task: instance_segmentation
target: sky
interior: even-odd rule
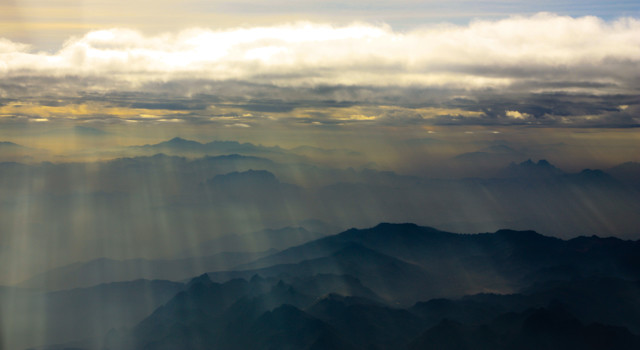
[[[584,187],[581,178],[570,178],[562,192],[547,188],[538,196],[526,188],[510,193],[498,182],[453,182],[443,187],[414,180],[447,181],[503,175],[510,164],[545,159],[569,175],[587,169],[611,169],[626,162],[640,162],[640,4],[636,1],[348,1],[141,1],[3,0],[0,4],[0,180],[5,208],[0,259],[17,267],[2,280],[14,282],[46,267],[99,256],[131,258],[142,243],[164,242],[141,250],[145,257],[170,256],[171,236],[181,227],[194,232],[188,241],[194,244],[208,235],[293,224],[319,216],[342,227],[373,225],[381,220],[410,221],[472,232],[503,227],[534,228],[564,237],[597,233],[633,237],[638,203],[616,188],[612,198],[608,189]],[[278,179],[267,193],[287,193],[284,202],[265,210],[262,201],[250,210],[237,203],[226,208],[201,197],[196,186],[223,174],[218,169],[247,171],[254,160],[235,168],[200,165],[199,157],[235,153],[268,158],[268,168]],[[234,141],[267,147],[249,152],[216,150],[151,146],[178,137],[199,142]],[[420,190],[380,195],[380,181],[391,188],[418,181]],[[129,180],[117,177],[119,167],[142,169]],[[520,192],[535,197],[528,205],[514,206]],[[194,160],[150,158],[157,151]],[[39,261],[23,258],[30,248],[45,254]],[[333,211],[317,203],[352,203]],[[553,215],[568,205],[572,218],[558,218]],[[339,191],[345,181],[360,186]],[[207,216],[212,207],[224,214]],[[356,199],[369,203],[360,209]],[[69,243],[75,254],[65,254]]]
[[[223,1],[55,1],[4,1],[0,31],[0,115],[5,125],[70,123],[87,125],[188,123],[213,124],[230,128],[308,126],[417,127],[434,131],[441,126],[520,126],[623,128],[637,128],[638,65],[640,58],[640,6],[634,1],[540,1],[455,1],[444,3],[432,1],[357,1],[346,4],[330,1],[227,2]]]

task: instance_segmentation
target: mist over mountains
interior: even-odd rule
[[[563,238],[595,234],[634,238],[640,223],[640,201],[637,163],[629,162],[610,169],[569,172],[543,159],[506,162],[489,176],[438,178],[403,174],[374,167],[346,168],[324,165],[305,155],[290,155],[296,150],[226,141],[205,143],[175,138],[165,142],[132,148],[171,151],[175,153],[212,150],[246,152],[242,154],[210,155],[142,155],[91,162],[70,162],[0,163],[0,190],[2,194],[0,221],[3,237],[22,237],[6,241],[0,252],[0,260],[21,267],[0,273],[2,284],[17,283],[48,269],[99,258],[162,260],[205,256],[223,252],[266,251],[271,248],[264,239],[253,238],[227,246],[217,239],[225,236],[286,227],[302,227],[312,222],[320,223],[308,230],[321,234],[332,234],[349,227],[367,227],[382,222],[413,222],[456,232],[494,231],[501,228],[528,229]],[[274,248],[303,243],[290,236]],[[82,236],[82,249],[66,249]],[[23,259],[22,249],[29,250],[33,259]],[[215,245],[221,249],[208,249]]]
[[[592,236],[565,240],[544,236],[532,231],[502,231],[478,234],[455,234],[413,224],[385,224],[366,229],[352,229],[305,243],[255,260],[236,270],[203,274],[186,282],[146,281],[115,282],[91,287],[50,292],[4,287],[2,309],[20,312],[22,321],[11,324],[14,332],[3,334],[8,349],[50,344],[41,349],[205,349],[213,347],[225,349],[311,348],[324,349],[392,349],[561,348],[605,349],[613,344],[620,349],[632,349],[639,344],[640,322],[640,242]],[[50,317],[57,326],[47,325],[45,333],[29,321]],[[82,322],[87,319],[103,320],[98,324]],[[138,298],[149,298],[156,301],[141,303]]]
[[[640,349],[640,16],[638,1],[425,1],[405,0],[349,1],[182,0],[142,1],[3,1],[0,11],[0,350],[387,350]]]
[[[325,235],[309,231],[302,227],[286,227],[281,229],[271,229],[238,235],[233,233],[200,243],[198,249],[198,256],[191,256],[191,250],[183,253],[188,257],[169,259],[139,259],[117,260],[105,258],[96,259],[85,262],[78,262],[43,272],[21,282],[17,286],[24,288],[32,288],[49,291],[94,286],[105,283],[143,279],[181,281],[206,272],[229,270],[241,265],[272,254],[288,247],[316,239]],[[307,223],[311,227],[318,225],[313,223]],[[264,251],[256,251],[261,249],[268,249]]]
[[[0,307],[3,346],[7,349],[273,349],[415,349],[606,348],[635,349],[640,341],[640,244],[637,238],[640,216],[640,201],[637,163],[629,162],[607,169],[563,170],[563,166],[499,144],[449,158],[451,166],[479,167],[476,176],[421,176],[382,169],[363,160],[360,166],[347,167],[323,161],[342,155],[348,159],[363,157],[358,151],[312,147],[283,148],[228,141],[204,143],[176,137],[165,142],[127,148],[126,157],[70,162],[0,162],[2,259],[9,268],[2,271]],[[415,224],[395,224],[379,222],[411,222]]]

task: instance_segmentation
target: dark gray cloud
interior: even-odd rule
[[[10,105],[32,104],[49,107],[60,107],[97,103],[103,110],[75,116],[77,120],[107,120],[120,121],[124,118],[108,108],[129,109],[125,119],[143,122],[154,120],[148,116],[160,111],[157,119],[164,118],[176,119],[194,123],[223,122],[225,118],[237,118],[249,122],[269,123],[278,120],[285,122],[335,124],[339,123],[394,126],[411,125],[536,125],[566,127],[636,127],[639,122],[635,112],[640,104],[635,94],[608,94],[557,92],[531,93],[499,91],[468,91],[411,87],[332,86],[305,88],[293,88],[237,82],[183,81],[164,84],[154,84],[143,89],[145,93],[137,91],[99,93],[95,92],[79,92],[74,96],[61,95],[2,100],[4,121],[43,117],[35,107],[21,113],[19,108],[8,109]],[[370,113],[370,120],[347,117],[363,111]],[[63,78],[57,83],[71,85],[76,81]],[[190,91],[190,95],[185,97],[185,91]]]

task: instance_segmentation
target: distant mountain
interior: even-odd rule
[[[33,158],[36,154],[41,153],[41,151],[20,145],[12,142],[6,141],[0,141],[0,161],[3,167],[7,166],[11,162],[32,162]]]
[[[565,173],[544,159],[540,160],[536,163],[530,159],[526,161],[518,164],[512,163],[500,173],[500,176],[511,178],[550,178],[559,176]]]
[[[276,146],[269,146],[257,145],[250,143],[243,143],[235,141],[212,141],[207,143],[203,143],[178,137],[158,143],[131,147],[132,150],[149,151],[171,153],[175,152],[182,153],[217,154],[235,154],[273,156],[283,159],[285,156],[292,160],[305,160],[307,156],[319,158],[326,157],[358,157],[362,155],[361,153],[346,149],[328,149],[310,146],[299,146],[292,149],[286,149]]]
[[[12,142],[6,141],[0,141],[0,149],[1,151],[10,150],[23,150],[27,148],[25,147],[20,145]]]
[[[166,149],[170,150],[185,151],[199,151],[203,148],[204,144],[196,141],[188,140],[178,137],[156,144],[141,146],[147,148]]]
[[[248,280],[233,280],[223,284],[214,283],[202,276],[191,282],[190,288],[174,298],[128,333],[112,334],[107,337],[107,349],[147,348],[152,349],[202,349],[207,348],[238,349],[394,349],[406,343],[423,329],[421,319],[408,311],[389,308],[379,303],[360,297],[346,297],[331,293],[319,298],[317,294],[306,294],[299,291],[297,287],[276,279],[262,279],[256,276]]]
[[[307,348],[330,349],[532,349],[566,349],[571,348],[606,349],[607,344],[617,349],[634,349],[640,337],[629,331],[627,321],[635,322],[639,317],[635,308],[629,310],[626,321],[612,325],[608,323],[616,317],[609,307],[627,307],[638,304],[638,284],[620,280],[587,280],[572,287],[576,281],[562,283],[563,288],[574,288],[576,293],[568,294],[553,287],[525,295],[476,295],[457,300],[435,300],[418,304],[410,309],[400,309],[360,297],[343,296],[331,293],[321,296],[303,293],[296,287],[277,279],[265,279],[255,276],[248,280],[232,280],[223,284],[214,283],[204,274],[193,280],[186,291],[181,293],[129,331],[111,332],[106,339],[106,349],[230,349],[265,348],[292,349]],[[615,296],[608,299],[584,297],[606,291],[608,283],[613,283]],[[580,308],[593,308],[597,315],[595,322],[582,315]]]
[[[59,290],[93,286],[98,284],[145,279],[155,279],[180,281],[205,272],[214,271],[229,270],[240,264],[274,253],[274,249],[261,252],[222,252],[212,255],[200,257],[169,260],[150,260],[142,259],[116,260],[103,258],[81,263],[75,263],[50,270],[30,278],[18,284],[19,287],[28,288],[34,288],[42,290]]]
[[[351,243],[327,256],[307,260],[294,264],[287,264],[277,265],[261,269],[233,272],[229,273],[223,272],[210,274],[213,279],[242,278],[256,274],[269,277],[292,276],[298,277],[311,276],[318,274],[341,274],[355,276],[366,286],[388,302],[409,305],[422,298],[438,294],[441,289],[433,284],[434,280],[425,270],[418,266],[380,253],[355,243]]]
[[[106,339],[105,349],[237,349],[274,347],[280,349],[316,348],[347,349],[472,349],[582,348],[603,349],[609,344],[621,349],[632,349],[639,344],[635,331],[640,329],[639,241],[625,241],[613,238],[584,237],[568,240],[546,237],[531,231],[502,230],[483,234],[455,234],[410,224],[381,224],[368,230],[353,229],[294,247],[247,265],[264,267],[245,270],[210,273],[193,279],[185,289],[132,329],[110,332]],[[504,293],[472,294],[479,289]],[[449,299],[428,299],[433,295],[442,295]],[[513,289],[518,294],[504,294]]]
[[[301,227],[285,227],[278,229],[267,229],[250,233],[240,234],[232,234],[223,236],[200,243],[197,248],[199,255],[214,254],[218,252],[231,251],[265,251],[271,249],[281,250],[298,245],[324,237],[332,232],[313,232]],[[314,226],[321,229],[327,227],[320,224],[311,222],[308,226]],[[210,272],[211,270],[202,272]],[[256,256],[255,259],[260,258]]]
[[[208,154],[283,154],[287,152],[278,146],[270,147],[259,145],[255,145],[251,143],[242,143],[235,141],[214,141],[206,143],[202,143],[177,137],[175,138],[155,144],[149,144],[141,146],[134,146],[130,148],[134,150],[150,150],[154,152],[166,152],[170,153],[177,152]]]
[[[214,278],[223,280],[232,276],[240,277],[255,273],[274,275],[287,272],[298,275],[307,270],[332,273],[344,268],[336,258],[343,259],[350,255],[354,257],[353,264],[346,264],[350,268],[362,269],[377,265],[396,266],[404,271],[409,271],[416,284],[424,287],[412,289],[412,297],[424,300],[440,296],[462,295],[483,292],[510,293],[535,282],[550,279],[565,279],[604,276],[635,279],[640,275],[640,241],[625,241],[614,238],[582,237],[566,241],[541,235],[531,231],[500,230],[494,233],[467,235],[448,233],[431,228],[408,224],[381,224],[373,228],[361,230],[355,229],[297,246],[241,266],[244,271],[211,274]],[[384,292],[366,283],[359,270],[352,274],[378,293],[398,297],[407,292],[401,288]],[[398,263],[392,264],[388,259],[397,259]],[[358,254],[362,254],[362,259],[357,259]],[[393,283],[386,283],[388,289]],[[409,262],[411,267],[403,265]],[[335,270],[328,270],[331,265]]]
[[[196,349],[213,348],[236,349],[290,349],[307,348],[316,344],[334,344],[343,349],[344,343],[329,326],[299,310],[312,303],[315,298],[298,292],[292,287],[280,281],[253,278],[249,281],[241,280],[233,280],[223,284],[212,283],[205,275],[193,280],[186,291],[179,294],[134,328],[132,332],[114,333],[107,336],[106,349]]]
[[[566,173],[542,158],[536,163],[530,159],[518,164],[512,163],[501,171],[498,177],[514,179],[520,179],[530,181],[543,181],[552,184],[570,184],[584,186],[605,188],[608,187],[620,187],[621,184],[611,175],[601,170],[595,169],[585,169],[577,173]]]
[[[621,187],[621,183],[609,174],[601,170],[595,169],[585,169],[580,172],[576,174],[568,174],[564,176],[568,178],[574,183],[588,186],[607,187]]]
[[[470,163],[477,167],[483,168],[488,166],[493,167],[509,163],[527,156],[522,152],[517,150],[505,144],[494,144],[475,151],[462,153],[453,157],[452,161],[459,163]]]
[[[630,185],[634,187],[638,190],[640,190],[640,163],[636,162],[627,162],[606,170],[607,173],[612,175],[616,179],[626,184]]]
[[[217,175],[205,182],[203,190],[208,194],[209,198],[214,198],[224,210],[230,211],[235,210],[234,205],[247,211],[255,210],[274,211],[274,215],[279,212],[286,211],[286,208],[289,203],[301,203],[304,193],[304,189],[296,185],[280,182],[273,173],[265,170],[251,170]]]
[[[50,344],[78,343],[87,348],[98,348],[102,341],[102,337],[112,328],[131,327],[150,315],[154,310],[169,300],[184,288],[184,284],[166,281],[139,280],[135,281],[104,284],[92,287],[45,293],[16,288],[5,288],[0,296],[0,307],[4,321],[2,338],[4,349],[22,349]]]
[[[179,156],[158,153],[151,156],[140,156],[129,158],[119,158],[101,164],[94,175],[102,186],[111,189],[115,188],[135,190],[139,184],[148,182],[151,175],[165,187],[175,186],[176,182],[181,185],[182,190],[187,192],[196,190],[201,192],[198,185],[217,175],[236,172],[243,172],[252,169],[274,168],[274,162],[265,158],[232,154],[216,156],[208,156],[192,159]]]

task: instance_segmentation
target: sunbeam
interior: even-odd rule
[[[640,80],[640,8],[637,1],[448,1],[288,1],[174,1],[29,0],[0,3],[0,343],[0,350],[403,349],[640,349]]]

